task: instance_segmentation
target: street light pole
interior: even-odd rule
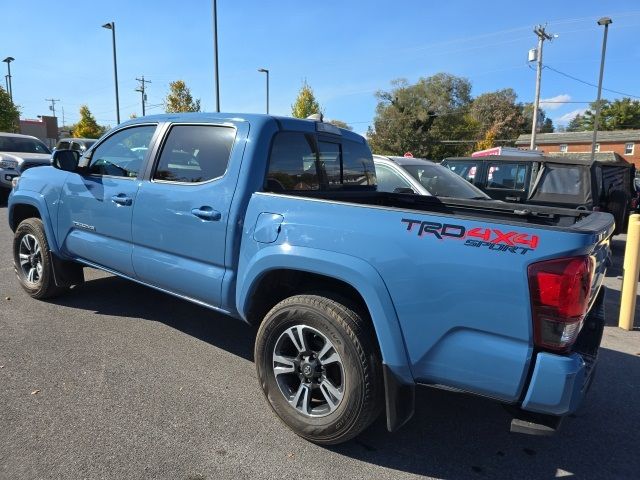
[[[608,17],[602,17],[597,21],[598,25],[604,26],[604,31],[602,48],[600,69],[598,87],[594,122],[593,129],[593,134],[591,150],[591,161],[595,160],[595,154],[597,135],[599,117],[601,109],[601,96],[603,77],[605,58],[608,30],[608,26],[612,23],[612,19]]]
[[[219,83],[218,60],[218,51],[217,18],[217,0],[213,0],[213,25],[214,59],[214,67],[215,85],[216,107],[216,112],[220,112],[220,102]]]
[[[266,73],[266,113],[269,114],[269,70],[264,68],[262,68],[258,69],[258,72],[265,73]]]
[[[115,84],[116,106],[117,122],[119,125],[120,121],[119,94],[118,89],[117,61],[116,56],[116,47],[115,26],[115,22],[112,21],[101,26],[112,31],[113,54],[114,72]]]
[[[536,51],[537,66],[536,87],[532,123],[532,129],[530,145],[530,150],[536,149],[536,141],[537,127],[540,93],[541,84],[542,62],[543,44],[545,40],[552,40],[553,36],[547,33],[544,26],[539,25],[534,29],[534,33],[538,36],[538,45]]]
[[[2,61],[6,63],[7,63],[8,70],[8,74],[5,78],[6,81],[7,91],[9,93],[11,101],[13,102],[12,87],[11,78],[10,63],[15,60],[13,57],[7,57]]]

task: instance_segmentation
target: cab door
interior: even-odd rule
[[[137,277],[146,283],[212,306],[220,306],[222,284],[226,270],[227,232],[230,209],[238,178],[238,170],[242,160],[243,149],[239,145],[246,137],[249,125],[175,124],[169,128],[149,176],[141,182],[133,215],[132,229],[134,245],[133,264]]]
[[[131,260],[132,248],[131,220],[139,186],[138,176],[157,127],[154,123],[120,129],[105,139],[90,153],[89,157],[80,160],[87,164],[79,173],[69,173],[60,196],[58,227],[59,236],[62,240],[62,248],[72,257],[133,277],[134,273]]]

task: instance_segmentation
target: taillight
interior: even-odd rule
[[[575,341],[579,333],[589,305],[591,288],[594,270],[594,263],[590,256],[576,257],[552,260],[535,263],[529,266],[528,272],[532,309],[535,345],[541,348],[559,351],[567,351]]]

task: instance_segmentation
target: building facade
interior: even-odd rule
[[[615,152],[631,163],[635,164],[636,168],[640,170],[640,130],[619,130],[617,131],[600,131],[597,135],[596,152]],[[536,139],[537,148],[546,153],[562,152],[567,153],[582,153],[591,152],[593,132],[586,131],[584,132],[565,132],[537,134]],[[531,135],[520,135],[516,142],[517,147],[529,147]]]

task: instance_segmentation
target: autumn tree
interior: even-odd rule
[[[15,133],[19,133],[19,120],[20,112],[17,106],[13,102],[9,94],[0,86],[0,131],[4,132]]]
[[[487,149],[495,146],[496,140],[502,140],[515,141],[525,126],[527,122],[523,112],[523,106],[517,103],[517,95],[513,89],[509,88],[492,92],[484,93],[475,98],[470,107],[469,116],[478,127],[477,136],[483,139],[476,145],[476,149]]]
[[[292,116],[296,118],[306,118],[313,114],[322,113],[322,110],[314,95],[313,90],[305,80],[294,103],[291,107],[292,111]]]
[[[169,84],[170,90],[165,100],[165,111],[168,113],[191,112],[200,112],[200,99],[194,100],[189,89],[183,80],[177,80]]]
[[[90,111],[87,105],[82,105],[80,108],[80,119],[78,123],[73,126],[72,134],[74,137],[85,138],[98,138],[106,131],[106,127],[100,126]]]
[[[390,90],[375,93],[378,100],[373,127],[369,128],[367,135],[373,151],[377,153],[395,155],[410,151],[417,157],[439,159],[449,156],[469,154],[471,145],[465,143],[465,139],[474,138],[476,125],[470,125],[468,113],[471,102],[471,84],[467,79],[444,73],[440,73],[433,76],[419,79],[417,83],[411,84],[403,79],[395,80]]]

